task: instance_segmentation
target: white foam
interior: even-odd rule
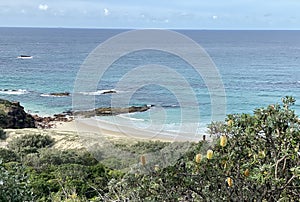
[[[42,97],[67,97],[70,95],[63,95],[49,94],[44,93],[39,95]]]
[[[30,56],[19,56],[16,58],[21,59],[32,59],[34,57]]]
[[[55,97],[55,96],[48,94],[42,94],[39,96],[44,97]]]
[[[2,89],[1,91],[0,89],[0,94],[15,95],[20,95],[30,93],[26,90],[22,89],[14,90]]]
[[[101,95],[107,93],[108,94],[110,92],[118,92],[114,89],[109,89],[105,90],[99,90],[92,92],[80,92],[81,94],[86,95]]]
[[[130,120],[135,121],[139,121],[143,122],[146,120],[142,119],[134,118],[129,116],[129,114],[121,114],[117,115],[118,117]],[[132,112],[131,114],[133,114]]]

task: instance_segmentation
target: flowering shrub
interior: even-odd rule
[[[229,115],[225,121],[216,125],[210,125],[211,133],[214,139],[213,143],[202,141],[194,145],[192,149],[179,159],[176,164],[156,171],[149,168],[150,173],[138,173],[125,175],[121,181],[117,183],[112,183],[109,187],[110,191],[107,195],[108,199],[124,200],[126,199],[146,201],[179,201],[183,200],[190,201],[220,201],[224,200],[243,201],[297,201],[300,197],[300,154],[299,150],[300,140],[300,122],[299,118],[291,108],[295,101],[292,97],[287,97],[283,99],[283,104],[270,105],[266,108],[260,108],[255,110],[253,114],[237,114]],[[206,153],[206,158],[201,158]]]

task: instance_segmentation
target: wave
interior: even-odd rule
[[[44,97],[56,97],[56,96],[48,94],[42,94],[39,96]]]
[[[68,95],[64,95],[60,96],[60,95],[46,94],[40,94],[41,97],[68,97]]]
[[[162,105],[163,108],[180,108],[180,105],[173,104],[171,105]]]
[[[0,94],[15,95],[20,95],[29,93],[28,91],[23,89],[13,90],[5,89],[1,89],[0,92]]]
[[[99,90],[92,92],[80,92],[80,94],[87,95],[96,96],[94,95],[98,95],[109,94],[116,93],[118,92],[114,89],[108,89],[106,90]]]
[[[130,120],[135,121],[139,121],[143,122],[146,120],[143,119],[130,117],[129,114],[119,114],[121,115],[116,115],[121,118]]]

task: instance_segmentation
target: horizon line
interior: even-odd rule
[[[185,28],[167,28],[143,27],[73,27],[53,26],[0,26],[0,28],[28,28],[47,29],[79,29],[102,30],[128,30],[139,30],[152,29],[171,30],[182,30],[201,31],[300,31],[300,27],[299,29],[293,29],[281,28],[271,29],[251,28],[253,29],[233,28]]]

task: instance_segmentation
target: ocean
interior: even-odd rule
[[[114,36],[129,30],[107,29],[74,29],[52,28],[0,28],[0,98],[16,101],[20,101],[27,111],[45,116],[72,110],[72,96],[64,97],[51,96],[51,93],[73,92],[78,73],[88,55],[101,43]],[[225,91],[226,105],[221,107],[226,109],[226,114],[237,113],[251,113],[256,108],[282,102],[281,98],[287,95],[294,96],[297,100],[294,108],[299,115],[300,106],[300,31],[272,31],[178,30],[176,31],[189,37],[204,48],[211,58],[219,72]],[[195,75],[195,71],[179,58],[167,53],[153,50],[144,50],[131,53],[114,62],[101,78],[96,89],[82,93],[89,99],[95,99],[95,107],[103,107],[110,106],[114,94],[103,94],[104,90],[117,89],[118,99],[123,100],[122,96],[128,96],[128,92],[132,93],[127,105],[154,105],[148,112],[120,115],[119,118],[131,120],[138,127],[146,128],[153,123],[164,124],[164,130],[175,130],[181,124],[199,124],[199,133],[204,131],[207,124],[212,121],[225,119],[224,114],[211,115],[212,106],[211,101],[212,96],[202,78]],[[138,88],[131,89],[131,85],[116,89],[116,85],[125,74],[139,65],[159,64],[170,67],[184,77],[195,93],[196,100],[189,100],[188,94],[184,95],[185,118],[182,114],[182,103],[174,91],[155,83],[148,85],[142,85]],[[153,75],[158,81],[167,79],[160,71],[149,71],[135,77],[141,80]],[[185,91],[180,82],[170,79],[173,89]],[[19,55],[31,55],[33,59],[19,59]],[[100,117],[107,121],[114,121],[114,117]],[[195,113],[194,107],[199,107],[199,113]],[[129,83],[138,83],[135,79]]]

